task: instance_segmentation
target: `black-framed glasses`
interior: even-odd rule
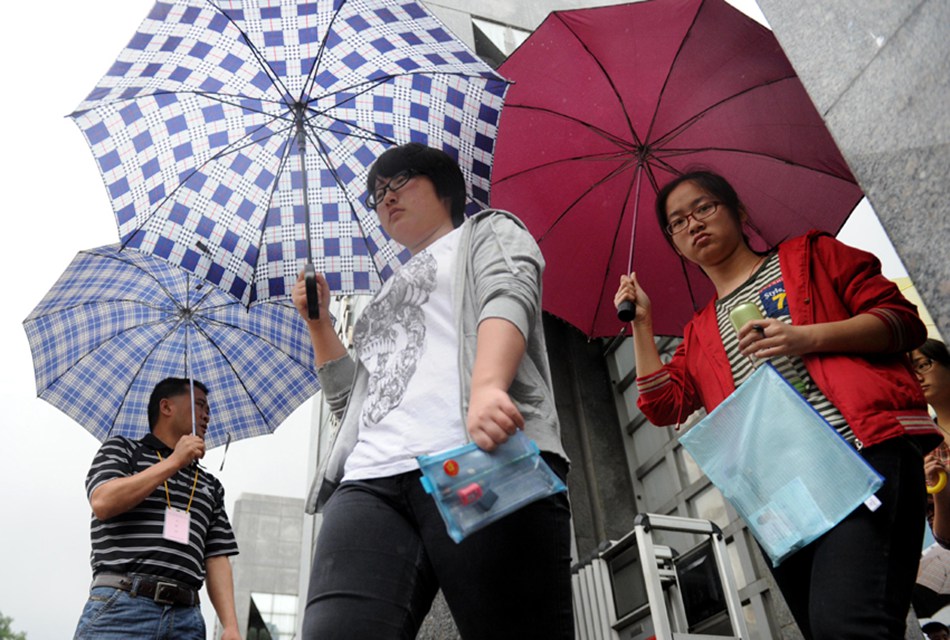
[[[696,221],[703,220],[710,217],[716,213],[721,202],[717,201],[710,201],[701,204],[685,215],[679,216],[669,221],[665,228],[668,235],[674,235],[683,231],[689,226],[688,219],[691,218]]]
[[[406,185],[410,179],[417,175],[417,172],[411,169],[408,169],[398,172],[390,178],[388,182],[376,188],[372,193],[368,194],[364,202],[368,208],[375,209],[378,205],[385,197],[387,191],[397,191]]]
[[[921,358],[912,364],[913,371],[917,374],[925,374],[932,370],[934,365],[934,361],[929,358]]]

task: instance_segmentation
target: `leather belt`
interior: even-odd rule
[[[130,592],[133,597],[141,596],[149,598],[162,605],[195,606],[199,604],[198,590],[173,581],[142,575],[131,575],[109,574],[95,575],[91,587],[110,587]]]

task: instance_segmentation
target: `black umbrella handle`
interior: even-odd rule
[[[307,299],[308,316],[311,320],[318,319],[320,314],[318,288],[316,278],[316,273],[313,264],[307,263],[304,268],[306,293]]]
[[[636,306],[634,302],[628,300],[624,300],[617,306],[617,315],[618,319],[624,322],[631,322],[634,320],[636,313]]]

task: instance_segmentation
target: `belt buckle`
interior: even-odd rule
[[[167,605],[174,605],[178,604],[174,599],[170,599],[177,595],[178,585],[173,583],[159,581],[156,583],[155,594],[153,600],[157,603]],[[169,596],[165,597],[162,593],[166,590],[170,592]]]

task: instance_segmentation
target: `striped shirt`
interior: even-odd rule
[[[199,469],[197,485],[189,512],[191,517],[190,540],[187,545],[167,540],[162,535],[167,501],[164,483],[159,485],[142,503],[130,510],[105,521],[99,521],[93,513],[91,520],[91,561],[93,574],[108,573],[126,574],[139,573],[171,579],[198,589],[204,581],[206,557],[238,554],[237,544],[224,507],[224,489],[219,481],[197,465],[191,465],[180,470],[166,481],[172,507],[184,511],[188,504],[195,478],[195,468]],[[86,479],[87,496],[91,497],[95,489],[113,479],[134,475],[159,462],[158,452],[166,460],[173,451],[151,433],[138,441],[119,436],[107,439],[96,454]]]
[[[855,436],[843,416],[813,382],[801,358],[797,356],[778,356],[766,360],[742,355],[738,347],[738,334],[729,317],[730,311],[744,303],[753,302],[763,317],[775,318],[791,325],[791,319],[786,300],[784,282],[777,253],[772,253],[749,279],[736,290],[716,302],[717,321],[719,330],[731,368],[736,388],[745,381],[760,364],[769,361],[785,379],[795,386],[814,409],[851,444],[855,444]]]

